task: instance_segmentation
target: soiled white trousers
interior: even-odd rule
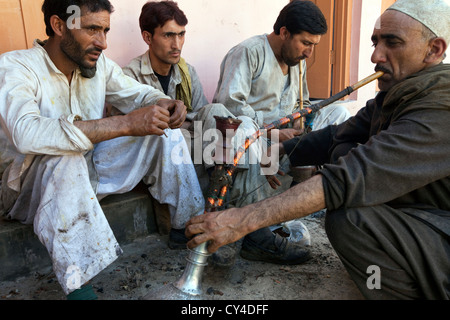
[[[34,225],[35,232],[50,254],[53,264],[53,269],[65,293],[69,293],[91,279],[115,260],[122,252],[99,203],[99,199],[111,194],[123,193],[132,190],[142,179],[149,187],[149,191],[156,200],[169,205],[173,228],[183,228],[185,223],[193,216],[204,212],[204,200],[186,144],[180,130],[165,130],[168,136],[122,137],[97,144],[90,158],[84,155],[62,156],[37,156],[22,180],[22,189],[8,214],[9,218]],[[3,198],[7,197],[8,190],[2,188]],[[90,161],[93,161],[96,170],[91,170]]]

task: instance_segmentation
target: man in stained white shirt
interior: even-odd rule
[[[142,179],[154,198],[169,205],[173,227],[182,229],[189,218],[204,211],[204,200],[186,144],[180,129],[186,117],[186,107],[181,101],[173,100],[155,88],[140,83],[124,74],[121,68],[102,54],[106,47],[106,35],[110,28],[110,18],[113,8],[109,0],[45,0],[42,7],[48,38],[46,42],[35,41],[33,48],[3,54],[0,58],[0,125],[14,154],[11,164],[3,171],[1,189],[0,213],[26,224],[33,224],[35,232],[50,254],[55,274],[68,299],[96,299],[91,286],[85,284],[115,260],[122,252],[98,201],[108,195],[131,191]],[[105,101],[119,109],[124,115],[103,118]],[[174,146],[179,152],[177,161],[172,161]],[[77,278],[72,277],[75,269]]]

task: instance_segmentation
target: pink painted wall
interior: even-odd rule
[[[285,0],[178,0],[177,2],[188,18],[186,40],[182,54],[185,59],[196,68],[203,85],[207,99],[211,101],[217,84],[220,64],[224,56],[229,49],[241,41],[254,35],[272,32],[275,21],[280,11],[289,1]],[[108,49],[104,52],[107,56],[115,61],[121,66],[125,66],[130,60],[146,51],[147,47],[141,37],[138,20],[142,7],[148,0],[110,0],[116,9],[111,18],[111,30],[108,36]]]

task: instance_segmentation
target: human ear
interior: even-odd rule
[[[283,26],[283,27],[280,28],[280,36],[282,40],[285,40],[289,38],[290,33],[287,29],[287,28]]]
[[[443,38],[438,37],[431,40],[430,40],[428,52],[424,60],[424,62],[428,63],[432,63],[434,62],[443,60],[445,52],[447,48],[447,44]]]
[[[64,21],[56,15],[54,15],[50,17],[50,24],[55,34],[55,35],[62,36],[63,33],[65,29],[65,25],[66,26]]]
[[[142,37],[143,39],[146,43],[146,44],[150,46],[151,45],[151,41],[152,37],[151,33],[147,31],[143,31],[142,33]]]

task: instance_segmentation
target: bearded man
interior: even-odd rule
[[[84,284],[114,261],[122,253],[99,203],[106,195],[130,192],[142,179],[154,198],[169,205],[173,227],[181,229],[191,216],[204,211],[204,200],[181,128],[186,118],[186,107],[181,101],[173,100],[157,89],[140,83],[124,74],[121,68],[102,53],[107,47],[106,36],[110,28],[110,18],[113,8],[109,0],[45,0],[42,7],[48,38],[45,42],[35,41],[32,49],[6,53],[0,57],[0,123],[9,145],[16,152],[12,162],[2,174],[0,212],[8,217],[26,224],[33,224],[35,232],[50,254],[56,276],[68,298],[84,299],[95,298],[92,288],[70,282],[71,270],[78,270],[79,284]],[[121,110],[121,115],[104,118],[105,101]],[[181,147],[184,158],[176,163],[171,161],[171,153],[174,146]]]

